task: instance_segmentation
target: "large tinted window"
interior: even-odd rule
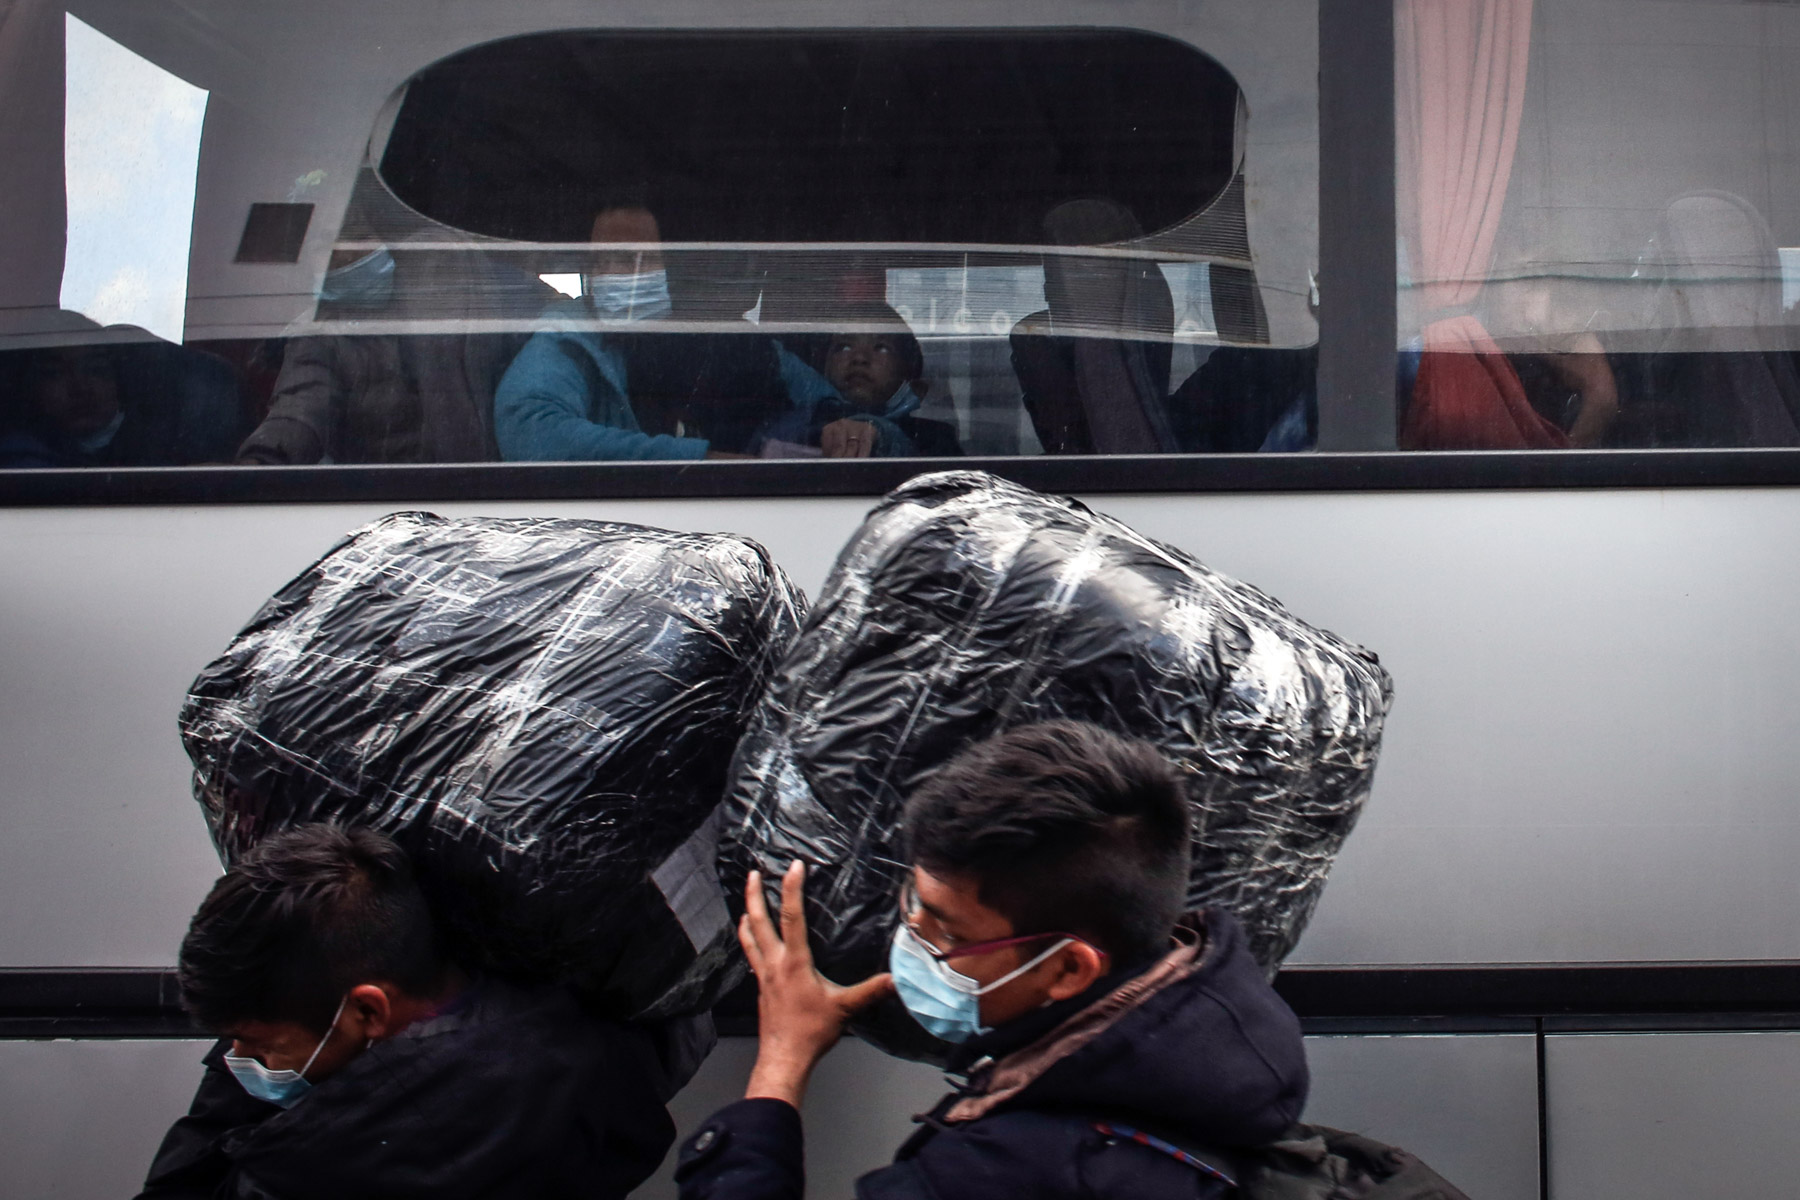
[[[1297,0],[1193,22],[1156,5],[1119,7],[1117,27],[1087,28],[995,6],[1006,27],[933,28],[931,3],[883,15],[903,28],[863,27],[850,7],[835,30],[549,30],[558,6],[518,3],[497,24],[423,3],[312,5],[305,18],[224,2],[91,3],[76,20],[47,5],[16,6],[1,26],[6,97],[40,119],[9,153],[45,231],[62,219],[68,238],[10,234],[0,316],[0,467],[620,460],[1182,453],[1307,449],[1316,429],[1311,281],[1316,259],[1316,9]]]
[[[381,160],[381,176],[399,199],[439,221],[480,234],[540,241],[583,240],[596,206],[625,194],[648,198],[670,242],[869,242],[1038,244],[1045,215],[1064,202],[1104,196],[1121,205],[1144,233],[1158,233],[1195,216],[1220,196],[1235,175],[1239,85],[1219,63],[1180,41],[1135,31],[968,33],[544,34],[478,47],[433,66],[412,81]]]

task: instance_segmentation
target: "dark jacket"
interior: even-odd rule
[[[473,986],[446,1012],[372,1046],[285,1111],[249,1097],[221,1062],[226,1043],[213,1047],[190,1112],[169,1131],[151,1167],[141,1198],[196,1200],[349,1200],[353,1198],[479,1200],[624,1197],[655,1170],[673,1139],[674,1127],[662,1105],[670,1085],[650,1031],[588,1017],[567,992],[555,989],[525,990],[487,979]]]
[[[893,1165],[862,1177],[856,1191],[865,1200],[988,1200],[993,1197],[1205,1198],[1225,1195],[1222,1183],[1164,1152],[1095,1128],[1097,1121],[1128,1126],[1181,1146],[1236,1148],[1275,1140],[1301,1114],[1308,1077],[1299,1024],[1249,955],[1238,923],[1221,911],[1210,910],[1184,924],[1179,947],[1162,960],[1079,1007],[1022,1047],[1007,1049],[1009,1026],[966,1048],[972,1055],[999,1049],[997,1058],[970,1063],[967,1086],[942,1101],[900,1149]],[[782,1101],[745,1100],[720,1111],[683,1146],[677,1176],[684,1200],[798,1200],[804,1187],[799,1113]]]
[[[237,378],[232,366],[210,353],[162,342],[131,342],[16,352],[0,361],[0,468],[56,468],[172,466],[228,462],[246,427],[239,406]],[[90,387],[102,380],[118,401],[118,422],[100,445],[81,445],[53,422],[43,410],[41,389],[58,373],[86,377]]]
[[[268,415],[236,451],[240,462],[263,464],[480,462],[498,458],[491,426],[491,398],[502,375],[526,339],[521,336],[495,335],[319,336],[296,339],[288,344]]]

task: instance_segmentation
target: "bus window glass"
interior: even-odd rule
[[[863,29],[852,8],[820,5],[818,21],[773,29],[568,30],[563,4],[524,0],[496,16],[411,0],[376,7],[329,0],[298,13],[219,0],[91,0],[77,21],[46,0],[23,0],[0,13],[0,102],[78,132],[97,92],[86,80],[116,58],[178,100],[67,146],[17,127],[1,141],[24,220],[0,234],[0,468],[1156,454],[1309,450],[1317,437],[1316,330],[1308,287],[1317,262],[1317,0],[1283,0],[1205,18],[1149,1],[1108,9],[1108,27],[1081,27],[1061,7],[965,6],[914,0]],[[192,204],[191,244],[133,293],[68,267],[54,232],[98,229],[120,262],[188,227],[164,199],[131,220],[130,170],[96,171],[94,147],[146,143],[127,128],[161,122],[198,141],[198,155],[158,155],[157,188]],[[97,225],[90,199],[114,205]]]
[[[1395,14],[1400,314],[1399,443],[1408,450],[1800,446],[1800,373],[1796,369],[1794,246],[1800,244],[1800,94],[1788,64],[1800,36],[1800,11],[1783,4],[1669,0],[1476,0],[1463,4],[1398,0]]]

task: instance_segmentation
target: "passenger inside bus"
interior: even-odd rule
[[[915,335],[896,311],[883,303],[868,302],[846,315],[856,321],[857,331],[827,336],[820,350],[819,370],[834,392],[820,400],[810,414],[797,410],[768,430],[768,440],[777,450],[765,450],[765,457],[778,457],[781,446],[794,443],[794,450],[817,449],[824,457],[933,457],[962,455],[955,427],[950,423],[916,415],[930,386],[923,379],[924,355]]]
[[[1400,353],[1398,402],[1401,446],[1413,449],[1520,449],[1514,438],[1522,436],[1535,448],[1596,448],[1610,443],[1620,411],[1619,385],[1605,345],[1591,327],[1601,314],[1583,307],[1568,282],[1534,269],[1486,285],[1485,309],[1492,325],[1502,333],[1490,344],[1501,353],[1466,353],[1424,350],[1422,339]],[[1518,260],[1533,264],[1549,260],[1546,250],[1534,247],[1521,252]],[[1422,392],[1430,396],[1427,404],[1414,403]]]
[[[14,352],[0,357],[0,468],[49,468],[189,465],[228,462],[244,426],[240,415],[235,374],[227,363],[205,352],[157,341],[60,346]]]
[[[321,463],[414,463],[491,461],[498,456],[491,424],[492,397],[503,372],[525,342],[524,334],[362,334],[346,333],[303,337],[287,341],[267,415],[236,451],[241,464],[290,465]],[[394,319],[425,297],[441,317],[446,303],[533,314],[555,292],[533,277],[484,260],[475,266],[478,298],[438,278],[434,260],[383,247],[371,251],[335,250],[320,289],[321,315],[346,321]]]
[[[827,395],[830,387],[765,335],[703,334],[689,335],[645,334],[632,327],[673,312],[657,218],[641,203],[625,202],[602,208],[594,217],[589,239],[595,246],[584,274],[582,299],[553,302],[544,316],[565,324],[535,333],[505,373],[494,399],[495,431],[501,457],[513,461],[677,460],[746,456],[766,424]],[[607,324],[599,330],[590,327],[595,318]]]

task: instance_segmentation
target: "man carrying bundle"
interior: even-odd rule
[[[623,1197],[658,1166],[675,1133],[662,1103],[673,1089],[652,1031],[590,1018],[565,989],[527,989],[462,973],[446,956],[407,858],[391,839],[369,830],[310,824],[269,838],[225,873],[202,903],[180,950],[181,1002],[202,1026],[225,1038],[206,1056],[204,1076],[189,1113],[172,1127],[150,1168],[142,1198],[304,1200],[355,1196],[461,1198]]]
[[[890,957],[891,972],[843,988],[815,971],[806,939],[800,863],[784,877],[779,933],[766,912],[759,875],[750,875],[740,937],[759,982],[761,1045],[745,1099],[718,1112],[684,1145],[676,1177],[687,1200],[799,1200],[804,1187],[799,1106],[811,1071],[855,1012],[893,991],[925,1029],[958,1047],[951,1066],[968,1082],[937,1105],[888,1166],[858,1181],[864,1200],[958,1200],[963,1197],[1221,1197],[1230,1189],[1224,1178],[1186,1146],[1229,1151],[1280,1138],[1302,1111],[1308,1083],[1299,1022],[1269,986],[1231,916],[1214,909],[1183,917],[1189,863],[1189,810],[1175,771],[1154,748],[1072,721],[1017,728],[963,754],[917,791],[906,805],[905,828],[911,868]]]

